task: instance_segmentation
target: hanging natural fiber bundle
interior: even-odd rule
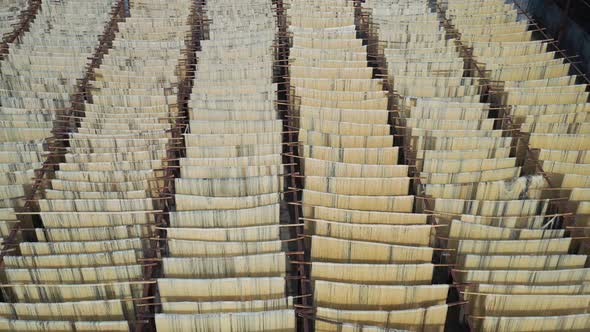
[[[0,314],[5,318],[14,318],[26,320],[28,319],[57,320],[85,320],[90,321],[94,319],[111,320],[125,320],[124,316],[122,302],[118,300],[108,300],[104,301],[87,301],[73,302],[51,303],[14,303],[16,304],[4,303],[0,303]]]
[[[397,265],[354,264],[325,263],[314,262],[312,266],[311,278],[315,280],[320,280],[351,283],[369,285],[423,285],[430,284],[432,279],[434,265],[430,264],[425,264],[413,265],[409,264]]]
[[[584,150],[568,151],[570,150],[558,150],[540,149],[539,156],[539,160],[550,160],[563,162],[574,163],[582,163],[586,164],[590,163],[590,153]]]
[[[386,124],[363,124],[346,122],[334,121],[303,117],[299,119],[299,125],[301,129],[305,129],[309,131],[315,131],[327,134],[341,135],[358,136],[384,136],[389,134],[391,127]]]
[[[153,170],[138,171],[129,171],[123,172],[110,170],[112,171],[56,171],[56,178],[61,180],[68,181],[93,182],[123,182],[125,181],[130,182],[156,178],[157,174]]]
[[[376,165],[352,164],[309,158],[304,159],[304,171],[306,176],[342,177],[392,178],[397,177],[405,177],[408,173],[408,166],[404,165]]]
[[[380,89],[376,90],[362,91],[359,92],[347,91],[319,90],[295,86],[293,93],[299,97],[306,97],[314,99],[326,99],[334,101],[353,101],[368,100],[382,98],[387,96],[387,92]],[[345,61],[329,61],[324,60],[321,63],[336,67],[338,65],[346,65],[348,66],[357,64],[362,66],[360,67],[366,67],[366,62],[355,62],[353,63]]]
[[[511,168],[498,169],[482,171],[470,172],[446,173],[433,173],[421,172],[420,176],[422,179],[422,183],[429,184],[446,184],[448,183],[457,184],[493,181],[508,180],[512,179],[520,174],[522,168],[518,167],[509,167]]]
[[[398,161],[399,149],[398,147],[379,148],[339,148],[305,145],[303,147],[302,156],[306,158],[311,158],[344,163],[357,164],[388,165],[396,165]]]
[[[325,146],[333,148],[343,148],[347,149],[352,148],[387,148],[393,146],[393,136],[388,135],[378,136],[362,136],[330,134],[305,129],[301,128],[299,132],[299,140],[308,145],[314,145]]]
[[[138,280],[143,277],[142,265],[127,265],[125,266],[89,267],[75,268],[68,268],[64,267],[56,268],[5,269],[4,274],[7,282],[14,283],[22,283],[26,284],[37,283],[57,284],[64,283],[95,283],[113,281],[119,281]]]
[[[542,317],[494,317],[486,316],[481,320],[477,320],[474,326],[481,326],[481,331],[495,331],[499,332],[520,331],[555,331],[559,330],[564,331],[581,331],[590,329],[590,314],[579,314],[577,315],[572,315],[550,316],[543,315]]]
[[[121,251],[114,251],[86,254],[49,255],[39,256],[7,256],[4,260],[6,267],[15,268],[47,268],[70,267],[108,266],[113,265],[127,265],[136,263],[141,254],[135,250],[123,250]]]
[[[198,210],[225,210],[244,209],[276,204],[280,202],[281,198],[281,194],[277,193],[270,193],[255,196],[233,197],[211,197],[205,196],[183,195],[179,194],[175,195],[176,205],[178,211]]]
[[[389,328],[402,329],[412,331],[443,331],[447,312],[447,305],[438,305],[431,307],[407,310],[385,311],[344,310],[337,310],[319,307],[316,312],[317,317],[334,321],[359,324],[365,324],[369,325]],[[320,331],[341,331],[339,326],[318,321],[316,324],[322,324]]]
[[[62,229],[72,228],[89,227],[85,229],[79,229],[80,234],[68,236],[84,236],[89,238],[93,235],[88,234],[91,227],[93,232],[96,226],[96,232],[109,232],[114,235],[117,232],[104,229],[97,229],[104,227],[112,227],[130,225],[141,225],[146,224],[153,220],[153,216],[147,213],[126,213],[76,212],[41,212],[40,215],[46,228],[62,228],[48,230],[49,233],[58,232],[62,233],[67,231]]]
[[[574,114],[578,112],[588,112],[588,103],[582,103],[580,104],[562,104],[540,105],[513,105],[511,113],[515,119],[518,123],[522,122],[528,116],[535,116],[557,114]]]
[[[590,202],[584,201],[586,202],[580,202],[576,210],[576,214],[579,215],[580,219],[583,220],[584,216],[590,214]]]
[[[146,180],[123,182],[116,182],[106,183],[94,182],[72,181],[65,181],[57,179],[53,179],[51,183],[54,190],[88,192],[121,192],[145,190],[154,189],[164,181],[152,181]]]
[[[492,217],[529,216],[544,215],[550,203],[550,200],[518,199],[505,201],[487,200],[475,200],[453,199],[437,198],[435,201],[435,209],[437,213],[452,215],[458,215],[465,214]]]
[[[96,284],[72,285],[14,285],[9,288],[10,299],[20,302],[42,303],[82,301],[97,299],[106,300],[111,299],[141,297],[143,284],[124,283]]]
[[[434,159],[429,158],[423,161],[422,171],[432,173],[453,173],[468,172],[492,170],[514,167],[516,163],[516,158],[488,159],[466,159],[456,160]]]
[[[0,186],[0,199],[10,199],[14,198],[23,197],[26,195],[24,186],[20,185],[3,185],[5,186]],[[2,206],[2,208],[13,207],[11,206]]]
[[[155,151],[160,151],[165,149],[165,142],[161,142],[157,144],[147,146],[141,146],[121,147],[119,154],[126,153],[142,153],[147,150],[148,152]],[[110,147],[84,147],[82,148],[73,148],[70,152],[84,155],[91,154],[107,154],[113,152],[114,148]]]
[[[492,254],[513,255],[526,253],[529,254],[567,254],[571,242],[571,238],[560,238],[556,239],[528,240],[458,240],[457,253],[462,254]]]
[[[480,137],[476,140],[470,137],[465,131],[461,131],[458,136],[454,137],[447,134],[443,136],[428,136],[420,137],[420,140],[416,142],[416,148],[427,150],[461,150],[490,149],[507,148],[512,145],[513,137],[501,137],[493,135],[494,131],[485,132],[485,137]],[[472,133],[481,136],[482,132],[478,130],[468,130]]]
[[[150,227],[146,227],[141,225],[132,225],[128,226],[98,227],[89,227],[83,228],[79,227],[73,228],[39,228],[35,229],[35,235],[39,242],[61,242],[84,241],[103,241],[127,239],[139,237],[147,237],[153,231]]]
[[[220,178],[241,178],[269,176],[280,176],[284,171],[283,165],[270,165],[268,166],[258,166],[236,167],[213,167],[191,166],[181,166],[181,178],[197,179]]]
[[[423,225],[427,223],[428,214],[410,213],[380,212],[374,211],[351,210],[315,206],[308,209],[309,213],[309,218],[336,222],[358,224],[377,224],[400,225]]]
[[[438,106],[434,105],[429,107],[421,106],[413,106],[408,110],[406,110],[407,117],[414,118],[436,119],[451,120],[479,120],[487,118],[489,110],[483,107],[486,104],[467,106],[463,107],[450,105],[446,106]]]
[[[267,311],[248,313],[225,313],[198,315],[199,314],[188,314],[184,315],[176,314],[156,314],[156,326],[159,331],[220,331],[237,332],[260,331],[270,331],[285,332],[295,330],[295,313],[291,310],[275,310],[271,311]]]
[[[362,40],[353,37],[348,39],[338,38],[332,39],[318,38],[314,38],[302,37],[301,34],[294,34],[293,41],[293,45],[295,46],[307,48],[334,49],[358,48],[358,47],[362,46]]]
[[[383,90],[383,80],[373,79],[331,79],[309,78],[291,77],[291,84],[296,87],[311,89],[322,91],[351,91],[358,92]],[[366,123],[385,123],[387,120],[387,112],[384,110],[364,110],[370,119],[380,119],[377,121],[370,120]],[[357,112],[356,116],[351,110],[342,109],[344,110],[333,109],[329,113],[333,112],[347,114],[354,118],[361,118]],[[354,121],[347,121],[343,118],[332,118],[332,120],[338,120],[348,122],[364,123],[366,122]],[[313,114],[320,116],[322,112],[320,112],[316,109]],[[317,61],[332,61],[334,60],[320,59],[313,59]],[[339,64],[343,64],[349,61],[337,60]],[[366,60],[358,60],[355,62],[365,62],[366,65]],[[304,108],[300,108],[300,112],[302,112]],[[374,117],[377,115],[381,115],[376,118]]]
[[[434,249],[427,247],[401,246],[370,242],[347,240],[312,235],[311,255],[312,261],[317,262],[350,263],[398,264],[414,264],[427,263],[431,262]]]
[[[395,212],[412,212],[414,196],[371,196],[341,195],[307,190],[303,190],[303,201],[305,205],[316,206],[321,206],[335,208],[357,210],[372,211]]]
[[[279,176],[261,176],[259,177],[235,178],[211,179],[184,179],[186,178],[175,179],[175,183],[176,193],[180,194],[201,196],[220,197],[239,197],[259,195],[280,192],[283,187],[283,178]]]
[[[267,155],[274,155],[282,153],[282,148],[280,144],[252,144],[248,145],[223,146],[205,147],[204,146],[198,147],[186,147],[187,158],[225,158],[248,157],[259,157]]]
[[[416,127],[424,129],[451,130],[492,130],[493,128],[494,121],[489,119],[479,120],[451,120],[429,119],[425,119],[409,118],[404,120],[405,124],[409,127]]]
[[[332,237],[341,239],[403,245],[424,246],[428,246],[430,242],[430,238],[432,227],[429,225],[366,225],[352,224],[315,220],[309,224],[308,231],[313,234],[321,236]]]
[[[590,175],[565,174],[562,181],[561,186],[561,187],[566,188],[590,188]]]
[[[587,308],[590,303],[590,295],[518,295],[512,294],[508,295],[500,294],[494,294],[476,295],[466,294],[466,297],[469,301],[469,313],[478,316],[524,316],[542,313],[542,316],[549,315],[582,314],[586,313]]]
[[[401,178],[357,178],[335,177],[305,176],[305,188],[311,191],[332,193],[342,195],[377,196],[385,196],[408,195],[410,178],[399,177]]]
[[[271,154],[269,155],[243,157],[221,158],[183,158],[179,161],[181,166],[187,166],[185,167],[194,166],[219,167],[237,167],[260,166],[281,165],[282,161],[280,154]]]
[[[88,199],[86,200],[81,199],[77,200],[39,200],[39,206],[42,211],[70,212],[97,212],[101,211],[110,212],[131,211],[136,210],[138,211],[153,210],[153,203],[152,199]]]
[[[562,150],[586,150],[590,149],[590,145],[588,135],[568,134],[537,134],[533,133],[530,137],[529,144],[531,148],[538,148]]]
[[[590,164],[585,164],[567,163],[552,161],[543,161],[543,169],[548,173],[571,174],[590,176]]]
[[[196,135],[188,134],[184,135],[185,139],[186,145],[190,147],[218,147],[227,146],[250,145],[279,144],[282,142],[280,133],[269,132],[271,133],[232,134],[200,134]]]
[[[538,255],[540,256],[531,255],[473,255],[470,254],[457,256],[456,266],[461,269],[484,270],[541,270],[564,269],[570,269],[583,268],[586,260],[586,255]]]
[[[163,258],[163,273],[165,277],[172,278],[219,278],[242,277],[256,277],[263,276],[267,277],[284,275],[286,270],[286,258],[284,253],[275,253],[271,254],[265,254],[245,256],[222,257],[216,258]]]
[[[543,271],[515,270],[517,271],[497,270],[491,271],[485,270],[457,271],[457,281],[463,283],[481,283],[502,284],[506,285],[513,284],[538,285],[556,285],[560,286],[565,285],[578,285],[590,281],[590,269],[584,268],[579,269],[570,269]]]
[[[221,133],[226,134],[242,134],[251,133],[274,132],[282,132],[282,121],[278,120],[273,120],[271,121],[190,121],[191,133],[194,134],[217,134]]]
[[[129,323],[126,321],[90,321],[86,322],[78,321],[75,322],[69,321],[27,320],[15,320],[0,318],[0,330],[7,331],[41,331],[86,332],[104,331],[113,332],[124,332],[129,331]]]
[[[201,314],[218,313],[241,312],[256,312],[288,309],[293,307],[294,302],[292,297],[287,297],[285,298],[265,300],[241,301],[227,301],[205,302],[168,302],[162,303],[162,312],[168,314]]]
[[[546,294],[544,295],[557,294],[588,295],[590,291],[590,285],[586,284],[576,285],[551,286],[509,285],[478,284],[477,284],[468,287],[469,292],[479,293],[502,294],[520,294],[524,295],[529,294],[531,295],[536,294]]]
[[[418,149],[441,149],[446,152],[451,152],[446,150],[459,149],[470,150],[487,148],[488,150],[501,148],[498,144],[505,148],[509,146],[511,142],[502,138],[502,132],[497,130],[451,129],[435,129],[409,128],[408,134],[411,136],[411,144]],[[482,140],[482,147],[477,147],[466,139],[475,137]]]
[[[337,309],[360,310],[369,310],[373,309],[382,310],[392,310],[411,309],[428,306],[444,304],[447,296],[448,289],[448,285],[408,286],[387,286],[361,285],[323,281],[315,281],[314,297],[318,306]]]
[[[220,242],[212,242],[189,240],[181,240],[171,239],[167,241],[170,255],[176,257],[220,257],[241,256],[280,252],[283,244],[278,240],[273,241],[253,242],[230,242],[226,241]]]
[[[262,300],[283,298],[285,290],[285,280],[281,277],[263,277],[259,278],[238,278],[216,279],[158,279],[158,287],[163,301],[237,301]]]
[[[576,81],[575,76],[564,76],[557,78],[550,78],[538,80],[526,81],[514,81],[506,82],[505,89],[518,88],[530,88],[539,87],[562,86],[568,86],[575,85]],[[547,52],[543,53],[538,53],[554,57],[557,52]],[[525,58],[523,55],[518,58]]]
[[[26,256],[53,255],[66,254],[93,253],[118,251],[134,249],[141,249],[144,243],[138,238],[134,238],[132,239],[128,239],[104,241],[63,242],[52,243],[34,242],[24,242],[19,244],[21,255]]]
[[[72,199],[143,199],[148,198],[148,192],[140,190],[135,191],[119,192],[86,192],[68,191],[46,190],[45,193],[45,198],[50,200],[57,199],[55,200]]]
[[[264,121],[276,119],[276,115],[273,112],[261,110],[244,111],[224,110],[207,110],[207,112],[194,112],[190,113],[190,120],[217,121]]]
[[[170,212],[170,227],[175,228],[191,227],[200,228],[232,228],[279,224],[280,214],[280,204],[269,205],[246,209],[228,210],[208,210],[190,211]]]
[[[569,199],[572,201],[589,201],[590,199],[590,188],[573,188],[571,191]]]
[[[383,328],[374,326],[366,325],[355,324],[343,323],[336,323],[320,321],[315,322],[315,330],[319,332],[328,332],[333,331],[336,327],[337,331],[346,332],[409,332],[406,330]]]
[[[427,150],[417,151],[417,157],[425,160],[428,159],[445,159],[449,160],[472,159],[497,158],[508,158],[510,154],[510,148],[498,148],[492,149],[477,148],[471,149],[458,151],[440,150]]]
[[[70,139],[71,145],[71,151],[79,152],[92,150],[93,152],[110,151],[116,147],[118,152],[139,151],[146,149],[147,146],[152,149],[156,147],[164,147],[168,140],[164,138],[158,138],[142,137],[141,139],[133,138],[124,138],[108,137],[108,139],[103,138],[85,137],[79,137],[82,135],[78,135]],[[122,129],[111,125],[110,127],[114,130],[118,130]]]
[[[159,159],[165,158],[166,154],[166,150],[161,150],[141,151],[121,153],[103,153],[81,154],[74,154],[70,153],[65,155],[66,162],[70,163],[99,162],[107,162],[130,161],[128,162],[137,161]]]
[[[482,225],[468,222],[464,222],[457,220],[453,220],[449,232],[449,238],[453,240],[462,239],[466,239],[481,240],[485,239],[496,240],[522,240],[535,239],[558,238],[562,238],[565,234],[565,230],[544,229],[533,230],[523,229],[512,229],[508,228]]]
[[[226,241],[249,242],[264,241],[279,239],[280,231],[279,225],[266,225],[262,226],[258,226],[234,228],[166,228],[167,235],[168,239],[186,240],[213,241],[217,241],[221,242]]]

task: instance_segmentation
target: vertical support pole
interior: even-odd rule
[[[278,111],[283,121],[283,141],[287,143],[283,149],[284,161],[288,166],[288,177],[287,181],[289,189],[285,195],[291,224],[299,224],[302,216],[302,206],[296,203],[301,200],[300,193],[301,183],[297,177],[300,173],[301,167],[298,144],[298,134],[294,131],[298,126],[290,96],[290,88],[288,64],[289,60],[289,47],[290,41],[287,24],[286,9],[283,0],[274,0],[276,11],[278,33],[275,63],[275,68],[279,78],[277,105]],[[297,290],[301,304],[307,307],[312,303],[308,296],[311,290],[304,264],[297,264]],[[310,332],[311,322],[306,315],[301,315],[298,311],[298,331]],[[298,239],[296,243],[296,249],[299,254],[295,257],[299,261],[305,261],[305,244],[304,239]],[[295,227],[290,227],[293,237],[297,237],[305,232],[303,225]]]

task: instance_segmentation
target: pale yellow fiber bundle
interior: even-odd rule
[[[275,299],[284,297],[285,280],[281,277],[262,277],[260,278],[236,278],[214,279],[174,279],[170,278],[158,279],[158,286],[163,301],[223,301],[228,300],[232,301],[241,300],[260,300]]]
[[[156,314],[156,326],[158,331],[225,331],[240,332],[269,331],[286,332],[295,330],[295,314],[293,310],[274,310],[249,313],[239,313],[197,314]]]
[[[206,278],[254,277],[263,276],[281,276],[285,274],[286,268],[286,258],[284,253],[274,253],[272,254],[265,254],[245,256],[223,257],[216,258],[212,257],[202,258],[176,258],[172,257],[163,259],[163,272],[165,277],[174,278],[193,278],[197,279]]]
[[[30,319],[36,319],[57,320],[61,319],[72,320],[91,320],[95,319],[112,320],[125,320],[124,316],[122,302],[117,300],[108,300],[104,301],[86,301],[74,302],[52,303],[4,303],[0,304],[0,315],[6,318],[16,318],[25,320]]]
[[[354,263],[393,264],[411,264],[428,263],[432,261],[433,249],[429,247],[420,247],[393,245],[371,242],[347,240],[319,236],[313,235],[312,239],[311,258],[315,262]]]
[[[321,280],[353,283],[367,285],[423,285],[430,284],[432,280],[433,268],[433,264],[418,264],[420,265],[406,264],[401,265],[393,264],[385,264],[381,265],[373,264],[352,264],[324,263],[314,262],[312,266],[311,278],[315,280]]]
[[[227,301],[205,302],[170,302],[162,303],[162,307],[163,313],[172,314],[203,314],[221,312],[254,312],[287,309],[293,306],[293,297],[288,297],[286,298],[263,300],[241,301]]]
[[[432,228],[430,225],[367,225],[351,224],[323,221],[313,221],[313,234],[321,236],[332,237],[342,239],[404,245],[424,246],[428,246],[430,242],[430,236]]]
[[[415,225],[426,224],[428,215],[416,213],[407,213],[385,212],[372,211],[352,210],[332,208],[318,206],[310,209],[310,218],[337,222],[359,224],[380,224],[403,225]]]
[[[412,309],[432,305],[444,304],[447,296],[448,289],[448,285],[408,286],[390,286],[360,285],[322,281],[316,281],[315,286],[314,297],[317,305],[337,309],[362,310],[380,309],[383,310],[389,310]]]
[[[186,240],[212,241],[213,242],[218,241],[249,242],[262,241],[279,240],[280,225],[267,225],[265,226],[260,226],[233,228],[165,228],[169,239]]]
[[[482,331],[510,332],[515,331],[539,332],[548,331],[584,331],[590,329],[590,314],[580,314],[576,315],[551,316],[533,317],[493,317],[487,316],[480,322]]]
[[[129,331],[129,323],[126,321],[90,321],[86,322],[80,321],[73,322],[69,321],[28,320],[15,320],[0,318],[0,330],[7,331],[38,331],[83,332],[108,331],[109,332],[125,332]]]
[[[317,316],[321,318],[337,321],[367,325],[400,329],[406,329],[410,331],[430,331],[428,332],[443,331],[447,312],[447,305],[437,305],[431,307],[415,309],[390,311],[339,310],[331,309],[320,307],[317,311]],[[321,331],[340,331],[337,325],[323,323]]]
[[[304,205],[319,206],[346,209],[372,211],[403,212],[412,212],[414,196],[366,196],[340,195],[307,190],[303,190],[303,199]]]
[[[214,257],[251,255],[255,254],[272,253],[281,251],[282,245],[281,241],[277,240],[273,241],[251,242],[229,242],[227,241],[219,242],[188,240],[182,240],[170,239],[168,242],[169,251],[171,256],[182,257]]]

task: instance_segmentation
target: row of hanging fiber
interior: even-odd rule
[[[112,1],[72,1],[65,3],[43,3],[27,33],[14,43],[9,45],[10,53],[5,55],[0,62],[0,168],[2,175],[0,182],[0,236],[3,241],[9,237],[10,231],[18,222],[15,212],[23,209],[27,203],[24,199],[32,193],[36,169],[40,169],[47,158],[47,138],[52,137],[52,127],[58,111],[71,106],[70,95],[76,92],[77,80],[84,76],[86,66],[89,62],[88,57],[92,56],[100,35],[108,19]],[[26,1],[19,2],[9,1],[1,7],[9,13],[5,16],[10,24],[16,24],[16,17],[29,6]],[[3,22],[2,31],[6,32],[14,27],[5,26]],[[29,226],[31,218],[21,217]],[[78,26],[78,32],[72,32],[72,26]],[[92,17],[87,19],[76,14]],[[80,8],[76,13],[74,7]]]
[[[367,45],[358,37],[355,22],[358,2],[342,0],[294,0],[286,2],[288,27],[291,38],[289,65],[291,104],[298,121],[302,170],[305,176],[301,203],[311,264],[310,279],[313,291],[313,312],[316,331],[365,331],[416,330],[443,331],[446,316],[448,285],[432,285],[433,271],[432,227],[426,214],[413,213],[414,197],[409,194],[411,180],[408,176],[408,166],[399,164],[399,148],[394,145],[393,131],[389,123],[389,94],[384,88],[384,79],[373,79],[373,68],[368,66]]]
[[[590,294],[586,288],[590,275],[587,263],[588,244],[587,235],[590,193],[590,160],[586,157],[590,144],[587,116],[589,109],[587,84],[574,75],[570,64],[536,25],[526,20],[518,20],[518,12],[514,6],[497,0],[470,2],[451,0],[440,3],[446,17],[461,35],[461,42],[472,49],[472,53],[490,80],[502,83],[490,93],[491,102],[506,107],[506,117],[510,118],[511,130],[520,131],[521,137],[515,154],[524,161],[527,173],[544,173],[546,190],[539,192],[541,199],[551,199],[553,217],[545,215],[543,228],[516,226],[499,231],[512,240],[520,239],[519,243],[507,242],[485,243],[485,247],[502,245],[500,257],[494,258],[491,249],[486,249],[492,273],[476,266],[470,267],[475,271],[463,272],[461,282],[470,283],[463,296],[470,301],[467,314],[471,327],[477,330],[511,331],[520,330],[586,330],[590,328],[589,300]],[[529,192],[533,187],[530,182],[527,186]]]
[[[172,119],[178,111],[177,94],[180,65],[185,55],[185,41],[192,31],[188,19],[192,1],[132,0],[130,4],[131,17],[119,23],[111,48],[90,77],[87,97],[81,112],[75,113],[77,126],[68,136],[65,151],[52,151],[63,154],[63,160],[43,192],[43,199],[39,200],[40,224],[35,224],[34,236],[25,238],[18,246],[18,255],[4,256],[3,277],[2,330],[24,331],[128,331],[136,325],[137,302],[145,295],[145,271],[151,263],[142,259],[153,255],[150,240],[162,201],[159,196]],[[69,102],[69,98],[95,54],[101,34],[109,24],[111,9],[121,3],[110,0],[68,0],[44,2],[31,27],[18,44],[11,45],[9,56],[2,64],[2,83],[7,92],[2,98],[2,114],[13,120],[4,136],[12,141],[39,140],[11,144],[30,147],[31,153],[37,153],[35,162],[42,160],[43,137],[49,136],[55,110],[79,107]],[[24,116],[27,126],[21,129],[16,120]]]
[[[287,280],[290,267],[286,253],[289,235],[288,229],[280,224],[280,205],[282,200],[284,169],[282,159],[282,124],[277,111],[277,86],[273,78],[277,30],[276,10],[270,0],[216,0],[203,3],[202,11],[205,40],[200,40],[200,49],[196,55],[196,69],[189,104],[189,130],[184,136],[186,158],[180,159],[180,177],[175,180],[175,211],[170,212],[170,224],[166,231],[167,255],[163,259],[163,274],[157,281],[162,311],[155,318],[157,331],[295,331],[295,314]]]
[[[375,52],[383,59],[392,88],[397,94],[396,105],[399,110],[398,126],[404,131],[407,160],[415,165],[421,181],[417,188],[424,212],[432,213],[437,224],[445,227],[437,227],[437,243],[449,249],[448,262],[455,265],[451,275],[461,298],[469,302],[460,313],[471,329],[479,331],[525,331],[582,330],[590,327],[587,312],[589,298],[585,286],[588,279],[587,256],[577,252],[578,244],[563,226],[555,205],[563,195],[569,196],[568,187],[584,186],[582,172],[563,182],[564,191],[549,190],[550,183],[544,176],[518,166],[530,164],[531,155],[521,151],[528,141],[518,137],[506,118],[523,123],[522,131],[532,131],[540,121],[539,130],[543,135],[531,135],[531,148],[547,148],[546,154],[560,154],[559,149],[585,153],[587,138],[583,133],[587,96],[584,85],[573,85],[576,79],[568,74],[569,65],[546,50],[547,41],[532,41],[527,21],[517,21],[517,9],[501,0],[391,1],[368,1],[363,5],[372,17],[371,33],[380,43]],[[584,166],[558,164],[558,170],[583,172]],[[466,50],[472,48],[473,60],[478,62],[483,76],[472,63]],[[487,84],[492,85],[487,104],[484,93]],[[571,194],[580,200],[584,192],[578,189]],[[493,88],[503,84],[505,92],[499,92]],[[460,41],[453,32],[453,26],[460,34]]]

